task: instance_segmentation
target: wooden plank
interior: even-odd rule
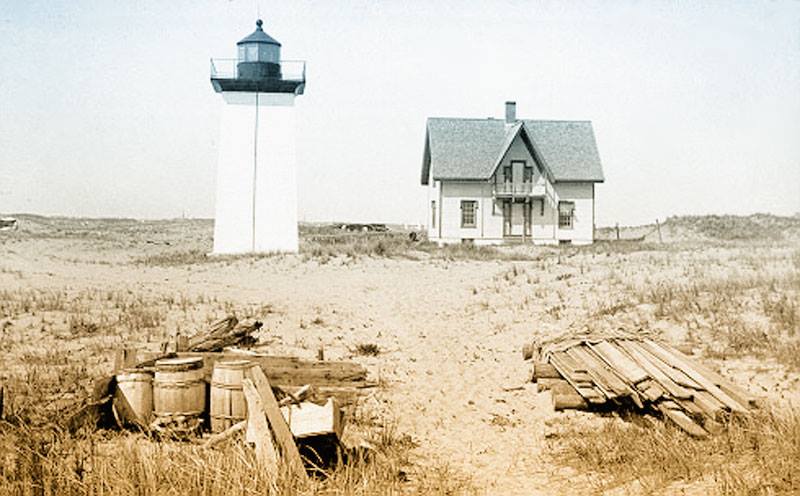
[[[678,349],[673,348],[669,351],[692,364],[693,368],[715,383],[718,387],[735,400],[744,405],[757,406],[758,398],[745,390],[741,388],[712,369],[693,359]]]
[[[190,347],[189,340],[188,336],[182,335],[178,335],[176,338],[176,352],[182,352],[189,351]]]
[[[701,438],[709,436],[707,432],[684,413],[676,403],[670,402],[661,402],[658,407],[664,416],[670,420],[683,430],[692,436]]]
[[[623,378],[630,383],[634,385],[644,380],[649,377],[646,371],[641,367],[619,348],[608,341],[603,341],[593,344],[587,344],[590,348]]]
[[[137,352],[135,348],[130,348],[126,347],[115,351],[114,372],[117,373],[125,369],[136,367],[137,363]]]
[[[637,342],[638,349],[647,357],[649,361],[670,378],[676,384],[689,390],[693,395],[695,391],[704,389],[697,382],[693,380],[678,368],[674,367],[671,363],[665,361],[651,351],[650,348],[643,343]]]
[[[533,377],[535,381],[542,378],[551,379],[557,379],[561,377],[558,371],[552,364],[544,362],[533,362]]]
[[[346,361],[328,361],[302,360],[296,357],[278,356],[248,355],[244,358],[241,354],[226,352],[188,352],[177,353],[177,357],[202,357],[204,361],[204,370],[206,378],[210,378],[215,362],[221,360],[237,360],[246,359],[260,366],[272,384],[280,384],[290,386],[301,386],[308,384],[315,386],[356,386],[366,383],[367,375],[366,369],[357,363]]]
[[[554,379],[544,378],[537,381],[537,391],[542,392],[550,390],[558,383],[563,382],[569,385],[564,379]]]
[[[576,372],[568,364],[575,366],[577,365],[567,356],[565,352],[557,352],[550,355],[550,363],[554,365],[564,379],[573,387],[578,391],[578,393],[591,403],[596,404],[602,404],[606,402],[606,397],[599,391],[591,387],[591,382],[589,379],[588,386],[586,381],[577,378],[574,376],[585,375],[585,372]]]
[[[587,372],[586,368],[581,364],[570,357],[566,352],[570,348],[565,348],[564,350],[555,352],[551,354],[551,357],[557,357],[560,362],[570,370],[570,376],[576,376],[582,374],[586,374]]]
[[[649,378],[643,381],[642,381],[636,385],[637,390],[650,402],[655,402],[664,396],[666,392],[653,378]]]
[[[246,399],[248,413],[247,418],[247,428],[248,432],[247,439],[252,441],[255,445],[256,457],[259,463],[267,470],[269,477],[274,479],[278,473],[278,461],[277,456],[268,424],[263,408],[261,398],[254,384],[248,377],[242,380],[243,391]]]
[[[254,366],[246,371],[247,378],[253,383],[258,393],[263,411],[274,435],[283,457],[291,473],[304,481],[307,476],[303,463],[291,432],[286,422],[267,378],[260,366]]]
[[[566,409],[587,409],[588,405],[582,396],[575,394],[562,394],[552,393],[552,402],[554,410],[558,411]]]
[[[703,413],[711,419],[716,420],[721,418],[725,412],[725,405],[711,394],[707,391],[696,391],[694,398],[694,402],[697,407],[703,411]]]
[[[577,390],[570,384],[565,380],[560,379],[556,380],[551,380],[553,381],[549,389],[555,394],[562,394],[566,395],[573,394],[579,394]]]
[[[319,386],[314,386],[311,394],[309,398],[314,401],[324,401],[331,397],[336,399],[340,406],[346,406],[355,404],[363,393],[364,387],[371,387],[373,386],[355,387]],[[298,389],[298,386],[279,385],[283,390],[290,391]]]
[[[754,408],[758,408],[760,401],[758,397],[753,395],[739,387],[728,381],[725,381],[720,384],[714,381],[720,389],[732,398],[741,404]]]
[[[577,390],[581,396],[585,398],[589,402],[593,404],[602,404],[606,403],[607,399],[600,391],[594,388],[588,387],[578,387]]]
[[[618,343],[648,374],[652,378],[656,381],[672,396],[677,399],[690,399],[694,396],[691,391],[677,384],[655,364],[652,362],[635,341],[627,340],[619,340]]]
[[[307,384],[311,384],[315,386],[349,386],[362,387],[366,385],[371,385],[366,378],[366,368],[354,362],[344,361],[332,361],[302,360],[296,357],[288,356],[277,356],[258,354],[244,354],[228,351],[223,352],[192,352],[170,353],[163,355],[159,353],[145,353],[145,359],[139,362],[138,367],[144,367],[153,366],[157,359],[166,358],[203,357],[204,361],[204,373],[208,379],[213,369],[214,363],[221,360],[239,360],[246,359],[261,366],[272,384],[282,384],[298,387]],[[304,378],[312,379],[303,383]]]
[[[687,414],[689,416],[694,419],[695,418],[707,418],[705,412],[695,403],[694,399],[676,399],[676,401]]]
[[[239,360],[246,359],[261,366],[271,384],[284,389],[291,389],[311,384],[315,391],[314,399],[336,398],[340,405],[350,405],[355,403],[366,388],[374,387],[376,383],[366,380],[366,369],[352,362],[310,361],[287,356],[268,356],[261,354],[242,354],[234,352],[188,352],[163,355],[150,352],[137,367],[153,367],[156,359],[195,356],[203,357],[205,379],[209,383],[214,363],[220,360]],[[309,378],[307,382],[302,381]]]
[[[561,379],[544,379],[552,382],[550,386],[552,404],[555,410],[572,409],[587,409],[588,405],[585,399],[580,395],[576,389],[565,380]]]
[[[657,343],[651,340],[646,340],[645,343],[650,349],[657,352],[666,357],[672,357],[672,363],[676,365],[693,380],[695,381],[703,388],[728,407],[732,411],[738,413],[747,413],[747,407],[732,398],[724,392],[709,379],[700,373],[686,360],[676,355],[670,353],[667,349],[663,348]]]
[[[619,396],[635,396],[634,391],[599,357],[589,348],[583,346],[571,348],[568,352],[574,359],[582,362],[587,368],[591,377],[609,399],[615,398]]]
[[[610,400],[616,399],[618,396],[605,382],[601,373],[592,370],[591,364],[584,361],[578,350],[581,346],[576,346],[565,351],[566,355],[576,363],[579,363],[581,367],[587,370],[586,375],[588,378],[591,386],[595,386],[604,396]]]

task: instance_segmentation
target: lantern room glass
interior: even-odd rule
[[[256,62],[279,63],[280,52],[278,46],[270,44],[258,43],[247,44],[239,45],[238,50],[238,58],[239,62]]]

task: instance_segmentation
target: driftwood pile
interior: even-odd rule
[[[745,414],[756,405],[756,398],[752,396],[709,368],[690,358],[675,348],[652,339],[619,331],[610,333],[570,333],[548,341],[536,342],[523,348],[523,357],[533,359],[532,381],[537,382],[540,391],[550,389],[555,409],[584,409],[595,410],[622,409],[655,414],[669,420],[691,435],[701,438],[718,431],[727,417],[733,414]]]
[[[367,370],[354,362],[322,360],[302,360],[296,357],[271,355],[243,349],[256,344],[254,333],[262,328],[262,322],[255,320],[239,321],[236,317],[230,316],[212,324],[207,332],[188,337],[180,336],[173,342],[162,344],[160,352],[142,353],[132,349],[118,350],[114,366],[115,372],[124,369],[153,367],[158,359],[203,357],[205,380],[210,381],[212,370],[217,361],[246,359],[260,366],[270,380],[279,398],[296,397],[299,390],[311,401],[323,401],[332,396],[342,405],[352,404],[365,388],[374,387],[373,383],[367,380]],[[114,379],[110,376],[97,381],[95,391],[95,400],[100,400],[108,395],[102,394],[114,386],[109,382]]]
[[[179,342],[178,347],[187,349],[179,349],[175,351],[183,351],[206,352],[221,351],[227,347],[249,347],[256,343],[256,338],[252,335],[262,327],[262,323],[256,320],[241,322],[233,315],[221,320],[214,324],[208,333],[204,334],[199,334],[193,337],[189,338],[185,344]]]

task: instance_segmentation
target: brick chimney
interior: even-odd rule
[[[507,124],[512,124],[516,122],[516,102],[512,101],[505,101],[505,120]]]

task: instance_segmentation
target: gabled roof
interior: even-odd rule
[[[506,157],[509,150],[517,138],[518,135],[534,160],[534,164],[552,183],[556,180],[540,153],[533,147],[533,141],[523,121],[517,121],[507,128],[506,135],[499,154],[493,167],[488,177],[494,175],[496,171]]]
[[[602,182],[604,178],[591,122],[579,121],[521,120],[510,126],[500,119],[429,118],[427,123],[426,148],[422,171],[422,184],[427,184],[431,171],[434,180],[482,180],[489,179],[516,135],[520,133],[520,127],[524,126],[525,133],[530,139],[535,158],[540,159],[555,181],[577,181]]]

